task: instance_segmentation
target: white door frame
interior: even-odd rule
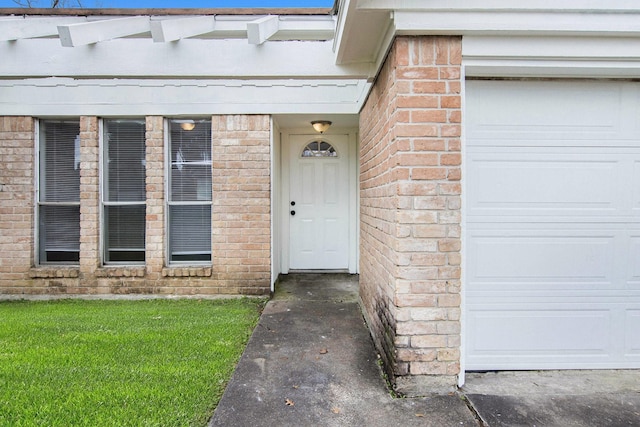
[[[358,153],[358,142],[356,129],[331,129],[325,135],[329,138],[333,135],[348,135],[349,165],[348,169],[349,185],[349,228],[348,273],[353,274],[358,274],[359,250],[359,218]],[[280,187],[281,194],[280,199],[280,216],[279,220],[281,224],[281,272],[285,274],[289,273],[290,267],[290,208],[289,204],[290,196],[290,159],[289,154],[291,135],[305,135],[311,137],[318,137],[318,135],[311,132],[307,129],[288,129],[282,131],[282,142],[280,163],[282,168]]]

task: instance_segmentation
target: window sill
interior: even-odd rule
[[[30,277],[35,279],[38,278],[79,278],[79,267],[71,267],[61,266],[57,267],[51,266],[45,267],[36,267],[30,269]]]
[[[169,267],[163,268],[162,273],[162,277],[211,277],[212,273],[212,267],[195,267]]]
[[[144,277],[147,269],[143,266],[137,267],[113,267],[103,267],[96,270],[95,275],[98,277]]]

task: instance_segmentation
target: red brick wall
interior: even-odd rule
[[[164,294],[187,295],[246,294],[256,295],[268,294],[270,290],[271,241],[270,196],[270,116],[216,116],[212,117],[213,149],[212,266],[167,267],[165,253],[165,220],[164,179],[165,175],[164,118],[151,116],[146,118],[146,168],[147,204],[146,227],[146,262],[144,266],[101,266],[100,253],[99,146],[98,117],[80,117],[81,161],[81,231],[80,262],[78,267],[35,266],[33,257],[34,249],[34,119],[21,117],[0,117],[0,191],[0,294],[10,295],[47,294],[77,295],[82,294]]]
[[[373,335],[399,391],[414,394],[455,385],[460,367],[460,199],[461,155],[460,151],[461,113],[460,79],[461,41],[460,37],[401,37],[396,40],[361,114],[360,122],[361,142],[360,160],[361,164],[361,295]]]

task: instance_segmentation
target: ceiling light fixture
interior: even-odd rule
[[[195,127],[196,125],[194,121],[192,120],[185,120],[180,123],[180,126],[183,130],[188,131],[192,131]]]
[[[318,132],[322,134],[328,130],[332,123],[331,121],[321,120],[317,121],[312,121],[311,124],[314,129]]]

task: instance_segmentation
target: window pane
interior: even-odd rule
[[[40,222],[39,234],[40,262],[44,263],[65,262],[72,262],[77,263],[79,260],[80,236],[80,210],[79,206],[40,206],[39,216]]]
[[[170,261],[211,261],[211,205],[196,206],[190,205],[175,205],[169,207],[169,217]]]
[[[105,200],[114,202],[121,201],[144,201],[146,197],[145,176],[145,122],[139,121],[105,120],[105,128],[104,142],[107,148],[105,158],[106,163],[105,172]]]
[[[146,209],[145,205],[130,205],[126,206],[105,206],[105,231],[106,249],[105,254],[106,258],[106,262],[144,262],[145,258],[145,219]]]
[[[337,157],[337,153],[334,147],[330,144],[326,142],[322,141],[313,141],[306,146],[302,153],[301,157]]]
[[[40,201],[47,202],[79,202],[80,166],[80,151],[79,122],[64,122],[42,121],[41,125],[40,154]]]
[[[211,151],[211,121],[197,121],[175,120],[170,122],[170,135],[171,139],[170,148],[171,157],[170,186],[170,201],[211,201],[211,178],[212,174]]]

